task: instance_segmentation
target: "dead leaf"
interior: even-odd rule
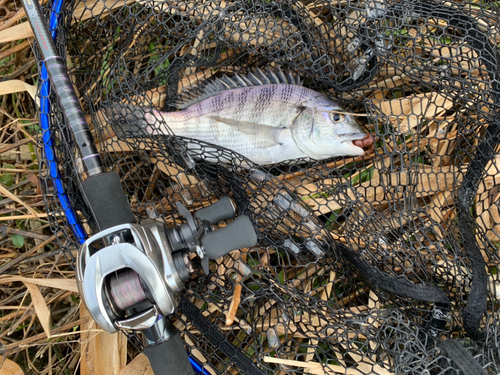
[[[1,277],[0,275],[0,284],[14,282],[32,283],[32,284],[65,290],[77,293],[79,292],[76,283],[76,279],[66,279],[58,278],[50,279],[26,278],[19,276],[11,276]]]
[[[32,303],[35,309],[38,318],[48,338],[52,337],[51,336],[50,329],[50,312],[48,308],[40,291],[37,286],[29,282],[23,281],[30,293],[32,299]]]
[[[38,105],[38,101],[36,97],[36,90],[37,90],[36,86],[30,85],[20,80],[7,80],[9,81],[0,82],[0,96],[13,93],[22,92],[27,91],[33,99]]]
[[[112,334],[102,331],[97,334],[93,333],[100,328],[92,318],[87,323],[82,324],[80,338],[83,344],[81,348],[81,360],[80,375],[97,375],[118,374],[124,368],[126,368],[127,358],[127,337],[121,332]],[[89,312],[86,308],[84,304],[80,304],[80,317],[83,318],[90,316]],[[145,374],[138,372],[129,372],[128,375],[137,374]]]
[[[24,375],[24,373],[20,367],[14,361],[7,359],[6,359],[3,364],[0,368],[0,375]]]
[[[23,22],[19,24],[11,26],[4,30],[0,31],[0,43],[5,43],[18,40],[32,38],[34,35],[29,22]]]

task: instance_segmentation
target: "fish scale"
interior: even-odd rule
[[[135,116],[132,129],[131,121],[122,121],[114,125],[117,134],[138,135],[137,131],[156,135],[161,134],[169,134],[169,129],[176,135],[199,140],[232,150],[246,157],[257,164],[271,164],[303,158],[324,159],[339,156],[354,156],[363,154],[363,149],[354,145],[352,141],[363,139],[367,136],[352,116],[346,114],[336,115],[332,111],[342,111],[341,107],[334,101],[322,94],[298,84],[300,79],[280,70],[258,70],[245,76],[228,76],[210,81],[193,90],[199,96],[194,96],[192,92],[185,95],[186,101],[180,104],[181,111],[165,112],[141,107],[144,116],[138,122]],[[128,112],[126,106],[118,105],[120,113]],[[137,107],[131,109],[137,114]],[[188,143],[188,148],[195,146]]]

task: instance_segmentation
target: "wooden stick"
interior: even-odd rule
[[[234,289],[233,296],[229,309],[227,312],[226,322],[226,326],[230,326],[234,321],[237,309],[238,309],[241,298],[241,292],[242,286],[240,282],[241,278],[238,274],[237,284],[236,284]]]
[[[137,356],[125,367],[119,371],[117,375],[154,375],[154,374],[148,359],[145,355],[141,353]]]
[[[241,282],[243,278],[242,274],[238,274],[236,279],[236,283],[231,303],[226,315],[226,326],[230,326],[234,321],[235,316],[241,299],[241,293],[242,287]],[[246,248],[241,250],[241,260],[246,263],[246,258],[248,249]]]

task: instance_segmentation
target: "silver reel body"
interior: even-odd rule
[[[182,253],[173,254],[167,240],[163,226],[159,223],[149,220],[140,224],[125,224],[108,229],[93,236],[87,240],[81,248],[77,263],[77,282],[88,310],[100,326],[109,333],[113,333],[120,329],[126,329],[137,330],[149,328],[164,315],[172,315],[179,302],[179,293],[183,286],[183,282],[174,262],[174,257],[182,259]],[[112,299],[110,288],[105,284],[118,272],[126,269],[130,269],[139,275],[142,287],[148,290],[154,302],[151,307],[146,310],[126,318],[121,318],[117,308],[112,306]],[[107,246],[99,250],[94,249],[103,243]]]
[[[77,284],[84,302],[93,318],[107,333],[113,333],[119,330],[143,332],[148,341],[160,340],[163,333],[158,331],[160,325],[166,325],[164,317],[173,314],[180,301],[180,292],[194,270],[188,253],[193,252],[200,258],[203,271],[208,274],[208,259],[216,259],[236,249],[255,246],[258,237],[248,216],[240,216],[223,228],[215,231],[213,225],[222,220],[232,219],[236,212],[234,204],[227,196],[208,207],[198,210],[193,217],[185,207],[177,203],[178,212],[186,219],[186,223],[173,228],[166,228],[162,223],[149,219],[137,224],[121,224],[102,231],[91,237],[82,245],[77,258],[76,266]]]

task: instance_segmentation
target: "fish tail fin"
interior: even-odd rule
[[[151,118],[150,114],[152,109],[147,108],[134,105],[119,103],[107,103],[104,107],[108,123],[119,138],[133,138],[151,135],[157,133],[156,129],[153,122],[147,120]]]

